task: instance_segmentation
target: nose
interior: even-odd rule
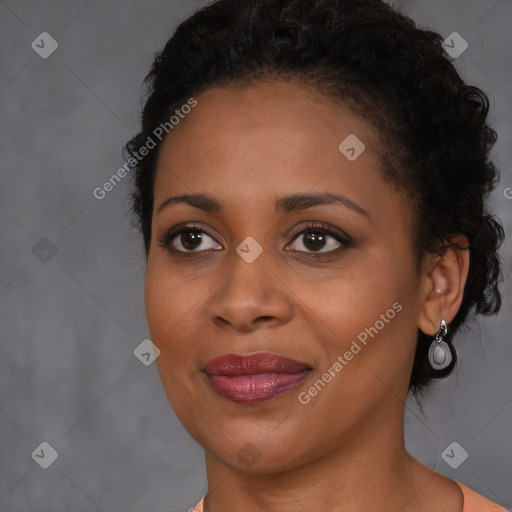
[[[262,255],[252,263],[248,263],[236,254],[232,268],[224,277],[216,292],[211,295],[208,311],[213,322],[218,326],[224,329],[232,329],[242,332],[249,332],[257,328],[278,326],[290,321],[293,314],[293,309],[290,290],[271,267],[269,262]]]

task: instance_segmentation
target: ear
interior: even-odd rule
[[[468,273],[470,256],[469,249],[469,242],[466,236],[462,234],[457,234],[449,238],[450,244],[443,256],[433,255],[428,255],[424,269],[425,274],[422,279],[422,301],[418,323],[419,329],[424,333],[432,336],[439,330],[441,318],[445,320],[448,325],[457,314],[463,299],[464,289]]]

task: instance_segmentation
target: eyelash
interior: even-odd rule
[[[345,233],[341,234],[329,228],[324,224],[316,222],[311,222],[300,228],[291,233],[292,238],[290,244],[302,235],[310,233],[319,233],[330,236],[342,245],[338,248],[328,251],[293,251],[310,255],[331,255],[343,249],[349,248],[353,246],[353,242],[350,236]],[[176,237],[184,233],[193,232],[203,233],[214,239],[202,226],[195,224],[188,224],[183,226],[179,226],[171,229],[158,239],[158,246],[162,248],[170,250],[181,255],[191,255],[200,253],[204,251],[184,251],[171,248],[171,244]]]

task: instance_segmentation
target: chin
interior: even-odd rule
[[[307,458],[302,443],[300,452],[296,447],[284,446],[284,438],[273,438],[271,442],[265,435],[246,436],[226,438],[204,439],[200,443],[209,454],[226,466],[238,472],[250,474],[260,474],[277,473],[291,469],[305,463]],[[289,436],[284,436],[289,440]]]

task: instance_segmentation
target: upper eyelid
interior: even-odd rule
[[[305,224],[293,229],[288,236],[295,237],[299,235],[304,234],[305,231],[310,230],[312,231],[316,229],[320,231],[322,230],[330,235],[329,236],[344,238],[350,238],[348,234],[344,233],[342,229],[330,227],[328,224],[318,221],[305,221]],[[340,231],[339,233],[336,231]]]

